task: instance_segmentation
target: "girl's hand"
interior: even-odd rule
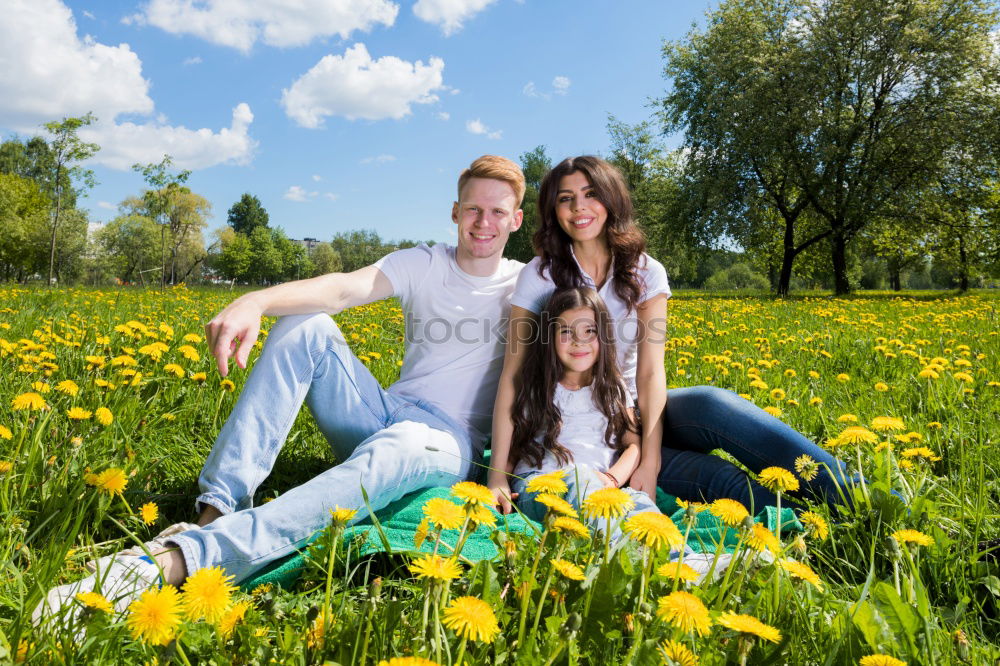
[[[640,462],[630,478],[629,484],[631,488],[644,492],[655,502],[657,471],[656,467]]]
[[[488,485],[494,496],[494,506],[501,514],[509,514],[512,510],[512,501],[518,497],[518,493],[511,493],[509,485],[505,482],[499,482]]]
[[[604,483],[606,487],[616,488],[620,487],[616,481],[608,473],[598,470],[597,472]]]

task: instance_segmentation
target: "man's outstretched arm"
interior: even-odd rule
[[[389,297],[393,292],[392,284],[382,271],[374,266],[369,266],[350,273],[333,273],[308,279],[291,282],[246,294],[236,299],[206,324],[207,344],[216,361],[219,372],[224,378],[228,373],[228,360],[234,356],[238,366],[245,369],[251,348],[257,340],[262,317],[323,312],[334,314],[350,307],[366,304]]]

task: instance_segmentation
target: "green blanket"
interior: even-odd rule
[[[415,532],[423,517],[422,508],[426,501],[434,497],[451,498],[449,488],[435,487],[412,493],[376,512],[376,519],[385,537],[385,543],[374,522],[369,518],[347,528],[344,539],[358,539],[360,555],[382,552],[416,552],[414,545]],[[688,543],[696,552],[712,552],[721,538],[727,552],[732,552],[738,540],[737,531],[724,525],[707,511],[702,511],[690,532]],[[302,552],[296,552],[271,564],[241,582],[241,587],[248,591],[261,584],[269,583],[287,588],[299,578],[305,564]],[[492,528],[481,526],[467,539],[461,554],[470,561],[491,560],[499,556],[499,550],[490,536]],[[506,516],[498,514],[496,528],[513,533],[533,533],[540,530],[540,525],[513,512]],[[657,489],[657,505],[679,525],[683,525],[684,510],[678,508],[675,498]],[[802,531],[802,526],[791,509],[783,508],[782,513],[782,531]],[[776,507],[768,507],[755,518],[773,529],[777,516]],[[450,530],[441,539],[453,547],[457,542],[458,530]],[[431,551],[431,543],[423,543],[421,550],[427,552]]]

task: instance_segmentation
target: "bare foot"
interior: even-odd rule
[[[196,524],[200,527],[206,526],[223,515],[218,509],[210,505],[202,504],[202,509]]]

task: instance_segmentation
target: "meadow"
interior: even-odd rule
[[[428,553],[404,552],[358,557],[358,543],[340,538],[352,512],[339,512],[309,552],[306,573],[287,590],[271,585],[239,590],[214,569],[179,592],[165,586],[118,615],[99,594],[76,600],[85,609],[80,625],[31,625],[30,612],[48,587],[83,576],[85,562],[154,535],[170,523],[192,519],[198,472],[248,373],[238,370],[222,380],[203,342],[203,324],[235,295],[225,291],[52,290],[0,288],[0,663],[193,663],[544,664],[626,663],[643,664],[988,664],[1000,659],[1000,574],[996,560],[976,544],[1000,536],[1000,458],[993,449],[1000,439],[1000,297],[994,294],[864,294],[843,300],[820,295],[790,299],[680,294],[671,300],[667,376],[670,387],[709,384],[734,390],[822,444],[867,480],[850,491],[854,506],[835,517],[822,505],[800,516],[802,530],[748,521],[745,508],[724,503],[680,505],[671,519],[626,522],[627,543],[615,550],[561,503],[559,478],[548,479],[549,514],[536,535],[491,530],[501,555],[492,561],[468,562],[448,547],[474,527],[490,528],[498,516],[483,508],[482,488],[461,484],[444,503],[428,504],[419,537]],[[383,301],[336,316],[356,353],[384,385],[397,378],[402,357],[402,313],[395,302]],[[257,501],[263,502],[336,462],[304,409]],[[722,575],[699,585],[685,565],[668,562],[668,553],[690,539],[692,526],[709,513],[730,526],[708,552],[732,551],[736,562]],[[772,470],[761,481],[788,495],[815,470],[805,459],[793,470]],[[623,499],[610,494],[583,509],[609,525],[621,511]]]

